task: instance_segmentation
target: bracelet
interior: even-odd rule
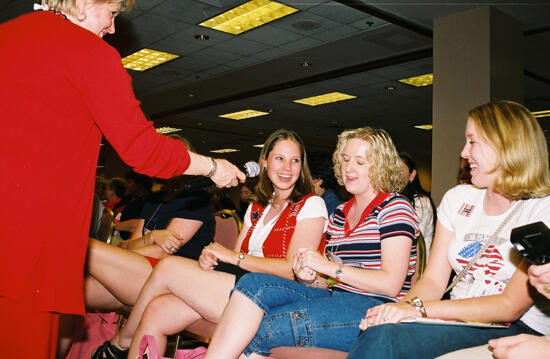
[[[205,176],[211,178],[215,173],[217,169],[217,164],[216,160],[212,157],[210,157],[211,163],[211,167],[209,173]]]
[[[425,307],[421,299],[417,297],[415,297],[410,300],[410,301],[407,300],[404,302],[410,305],[424,318],[428,317],[427,316],[426,308]]]
[[[335,277],[334,278],[338,281],[340,281],[340,279],[343,273],[342,268],[343,270],[343,263],[340,263],[338,264],[339,266],[335,273]]]
[[[241,261],[245,258],[245,254],[243,253],[239,253],[238,258],[238,260],[236,264],[237,267],[241,267],[240,266]]]
[[[146,236],[145,234],[143,237],[144,246],[145,245],[147,245]]]

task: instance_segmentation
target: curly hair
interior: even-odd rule
[[[268,158],[276,143],[282,140],[291,140],[297,144],[300,149],[301,155],[301,170],[300,175],[289,198],[292,201],[297,201],[307,194],[313,193],[314,188],[308,164],[304,143],[296,132],[286,129],[279,129],[272,133],[265,142],[260,155],[258,163],[261,163]],[[263,167],[259,174],[258,183],[255,188],[255,193],[257,198],[257,202],[264,206],[267,205],[272,197],[274,189],[272,184],[267,175],[267,170]]]
[[[494,190],[511,199],[517,199],[537,197],[543,197],[550,194],[550,177],[548,159],[548,149],[544,134],[539,124],[528,109],[517,103],[510,101],[498,101],[479,106],[469,111],[468,116],[482,136],[492,145],[497,154],[497,164],[495,170],[500,169],[500,173],[493,183]]]
[[[399,192],[406,186],[406,181],[402,174],[401,160],[390,136],[385,130],[368,127],[364,127],[342,132],[338,137],[338,142],[333,156],[334,172],[339,184],[343,185],[341,173],[342,157],[344,150],[348,140],[356,138],[367,142],[369,146],[369,150],[366,155],[367,159],[370,164],[369,175],[369,179],[374,189],[378,192]]]

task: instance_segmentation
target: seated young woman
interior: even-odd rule
[[[93,239],[89,239],[85,284],[85,298],[87,308],[91,310],[114,311],[126,306],[133,306],[142,287],[158,260],[172,254],[197,260],[203,248],[212,241],[214,234],[214,219],[212,210],[208,204],[209,195],[205,192],[183,193],[176,190],[182,188],[188,176],[179,176],[163,181],[163,189],[144,205],[135,231],[127,241],[121,242],[123,249]],[[188,141],[180,137],[189,150],[194,150]]]
[[[327,212],[322,198],[312,195],[313,187],[303,142],[295,132],[283,129],[273,132],[266,141],[261,152],[259,162],[262,169],[256,189],[257,200],[248,209],[245,215],[244,224],[233,251],[213,242],[204,249],[198,262],[184,258],[169,257],[160,261],[145,284],[126,324],[111,341],[106,341],[96,352],[93,358],[135,358],[138,354],[140,340],[145,333],[155,336],[160,353],[165,351],[166,336],[181,331],[201,317],[216,324],[228,300],[230,292],[240,277],[247,272],[264,272],[287,278],[293,278],[292,263],[293,257],[299,248],[310,248],[314,250],[319,247],[326,226]]]
[[[309,248],[300,248],[294,258],[294,271],[298,282],[265,274],[252,273],[244,276],[237,284],[210,343],[206,358],[237,358],[243,351],[246,356],[267,357],[273,348],[283,346],[318,347],[348,351],[360,332],[358,326],[365,309],[384,303],[397,301],[407,293],[416,268],[416,239],[419,234],[418,218],[408,200],[398,193],[405,185],[400,159],[389,135],[384,130],[365,127],[341,132],[333,158],[335,175],[353,198],[337,207],[330,217],[327,233],[326,257]]]
[[[550,225],[550,180],[547,145],[544,135],[537,121],[525,107],[514,102],[500,101],[479,106],[469,112],[466,127],[466,143],[461,154],[471,165],[472,185],[459,185],[446,193],[439,206],[435,237],[427,267],[422,277],[399,303],[382,305],[369,309],[361,328],[365,330],[349,353],[350,359],[380,358],[431,358],[463,348],[486,344],[490,339],[519,334],[550,334],[550,320],[547,302],[530,292],[526,262],[509,241],[512,228],[539,221]],[[421,317],[489,322],[511,322],[510,326],[504,329],[407,323],[395,324],[405,317]],[[452,269],[457,275],[457,280],[450,294],[451,300],[442,300]]]

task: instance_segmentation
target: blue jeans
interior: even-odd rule
[[[363,332],[349,353],[348,359],[366,359],[379,358],[390,359],[394,358],[421,359],[433,358],[457,350],[475,346],[487,344],[489,339],[515,335],[523,333],[541,335],[520,321],[516,321],[507,329],[478,328],[462,326],[450,326],[419,324],[388,324],[372,327]]]
[[[249,273],[242,277],[234,289],[247,297],[263,310],[265,314],[257,334],[243,353],[248,356],[253,353],[268,356],[273,348],[284,346],[299,347],[320,347],[344,351],[348,351],[360,333],[358,326],[360,321],[364,316],[368,308],[385,303],[381,300],[344,291],[330,291],[323,289],[308,287],[294,281],[262,273]]]

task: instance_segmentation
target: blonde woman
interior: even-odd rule
[[[369,309],[361,328],[365,330],[350,353],[349,359],[381,358],[431,358],[456,350],[486,343],[490,339],[523,333],[538,335],[550,333],[550,321],[548,303],[530,293],[527,270],[528,264],[513,247],[509,240],[512,228],[541,220],[550,226],[550,179],[546,140],[538,122],[526,108],[514,102],[500,101],[479,106],[469,112],[465,131],[466,142],[461,154],[470,164],[473,185],[459,185],[446,193],[439,206],[435,237],[427,267],[422,277],[399,303],[384,305]],[[481,322],[512,322],[506,329],[420,324],[394,324],[406,317],[420,317],[467,320]],[[453,269],[458,279],[450,294],[451,300],[441,300]]]
[[[339,182],[353,195],[352,199],[338,206],[330,217],[327,231],[328,241],[325,256],[307,248],[299,249],[294,257],[293,270],[298,282],[259,273],[246,274],[237,284],[207,351],[207,358],[237,358],[243,351],[246,356],[268,357],[272,348],[284,346],[317,347],[348,351],[360,332],[358,326],[365,309],[384,303],[397,301],[407,293],[416,268],[416,239],[419,233],[418,219],[408,200],[398,193],[405,185],[399,156],[390,137],[384,130],[365,127],[341,133],[333,158],[334,170]]]

